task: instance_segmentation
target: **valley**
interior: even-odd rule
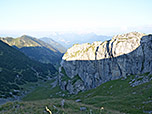
[[[41,41],[40,40],[30,36],[24,35],[18,38],[0,38],[0,60],[1,60],[0,67],[0,114],[49,114],[46,109],[46,106],[54,114],[137,114],[152,113],[152,41],[152,36],[137,32],[131,32],[124,34],[114,36],[111,40],[102,41],[96,41],[92,43],[76,44],[70,48],[63,54],[65,50],[61,45],[57,48],[54,46],[58,46],[57,42],[47,39],[48,38],[43,39],[54,43],[49,43]]]
[[[152,114],[152,14],[152,0],[0,0],[0,86],[0,114]]]

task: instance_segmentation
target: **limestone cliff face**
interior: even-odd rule
[[[151,72],[152,74],[152,35],[147,35],[140,33],[136,32],[132,32],[126,34],[114,36],[111,40],[103,42],[95,42],[92,44],[87,44],[89,43],[78,45],[80,44],[75,44],[74,46],[67,50],[65,54],[62,59],[60,70],[59,79],[59,83],[61,87],[64,90],[68,90],[72,95],[72,93],[76,94],[80,91],[88,90],[89,89],[94,88],[108,81],[120,78],[132,74],[138,74],[142,73]]]

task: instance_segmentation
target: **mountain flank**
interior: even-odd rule
[[[46,113],[46,106],[54,114],[102,114],[143,114],[152,112],[152,58],[152,35],[147,35],[140,33],[136,32],[132,32],[126,34],[114,36],[113,39],[103,42],[98,41],[91,44],[87,43],[81,45],[77,44],[70,48],[64,56],[59,71],[58,77],[54,77],[55,75],[50,66],[46,67],[48,65],[37,62],[36,63],[32,60],[19,51],[13,48],[2,42],[0,42],[0,54],[3,58],[0,65],[0,78],[1,81],[0,86],[5,89],[0,90],[0,95],[4,98],[2,92],[4,91],[6,96],[13,96],[19,93],[22,88],[25,91],[31,91],[22,98],[22,101],[10,102],[0,106],[0,113],[5,113],[9,114],[16,113],[34,113],[39,114]],[[10,72],[3,76],[1,73],[6,67],[8,70]],[[9,78],[10,75],[11,80],[7,82],[5,77]],[[19,63],[15,64],[17,59]],[[11,72],[16,74],[12,76]],[[28,69],[30,72],[25,73]],[[14,69],[10,68],[12,65]],[[10,66],[7,68],[6,65]],[[11,62],[7,61],[11,60]],[[18,65],[15,67],[13,66]],[[1,97],[0,100],[1,103]]]
[[[23,36],[16,38],[7,37],[5,38],[0,38],[0,40],[1,40],[6,43],[16,48],[32,59],[33,59],[40,62],[44,63],[59,64],[60,60],[61,60],[62,54],[59,50],[54,48],[53,46],[38,39],[30,36],[24,35]]]
[[[52,77],[57,71],[52,64],[45,64],[32,60],[18,50],[12,47],[1,41],[0,42],[0,98],[3,98],[12,97],[15,95],[16,95],[20,94],[20,90],[21,90],[20,86],[29,82],[37,82],[39,79],[44,80],[42,79],[47,79],[48,77]]]
[[[95,42],[91,44],[87,43],[83,44],[76,44],[72,47],[67,50],[62,59],[61,66],[59,70],[60,73],[59,78],[60,86],[63,90],[67,90],[72,94],[76,94],[80,91],[88,90],[96,87],[108,81],[118,79],[122,77],[126,78],[129,75],[134,75],[139,74],[148,73],[152,74],[152,35],[146,35],[142,33],[136,32],[132,32],[125,34],[121,35],[117,35],[115,36],[110,40],[102,42]]]

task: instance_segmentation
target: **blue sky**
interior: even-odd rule
[[[30,33],[38,31],[43,33],[50,32],[75,32],[84,33],[93,32],[99,34],[109,35],[117,33],[136,31],[147,33],[151,33],[152,29],[152,9],[151,4],[152,6],[152,0],[0,0],[0,30],[1,34],[14,33]]]

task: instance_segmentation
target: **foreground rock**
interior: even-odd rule
[[[67,90],[72,94],[76,94],[80,91],[82,91],[94,88],[108,81],[118,79],[122,77],[124,77],[124,79],[127,75],[134,74],[140,74],[152,71],[152,35],[147,35],[140,33],[136,32],[132,32],[126,34],[114,36],[111,40],[103,42],[95,42],[92,44],[88,44],[88,43],[80,45],[78,44],[75,45],[69,49],[67,51],[63,57],[62,59],[59,77],[59,82],[60,86],[63,90]]]

